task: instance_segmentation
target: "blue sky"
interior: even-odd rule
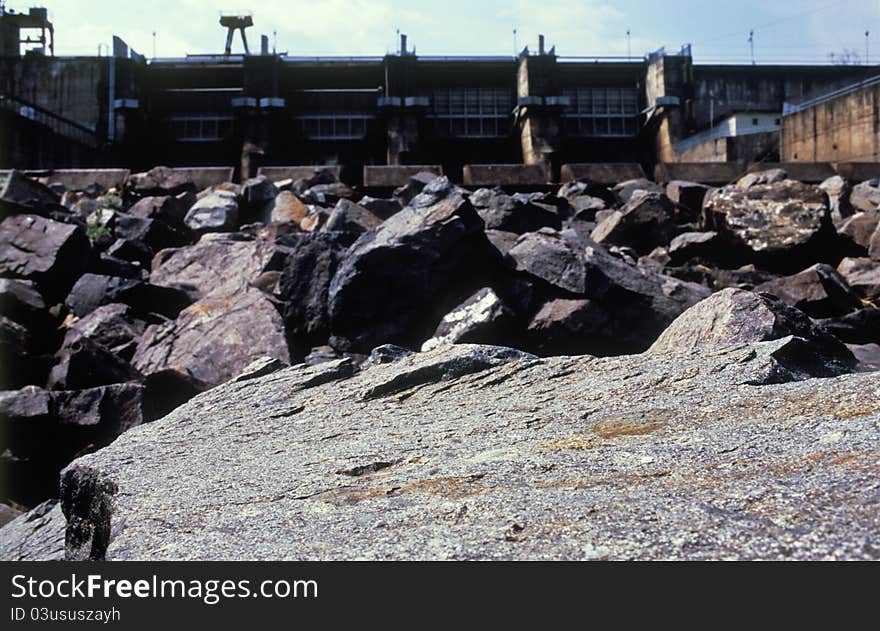
[[[238,0],[216,2],[201,0],[154,0],[140,3],[123,0],[7,0],[7,8],[22,10],[34,5],[46,6],[55,24],[58,55],[96,54],[98,43],[108,43],[115,33],[147,57],[152,55],[154,30],[158,56],[181,56],[187,53],[222,52],[225,34],[217,22],[221,11],[251,11],[256,26],[249,30],[251,47],[259,47],[259,34],[276,35],[278,50],[295,55],[379,55],[396,50],[396,29],[406,32],[420,55],[513,54],[515,28],[519,48],[526,44],[536,49],[538,33],[545,32],[549,45],[555,44],[560,55],[627,55],[627,30],[631,31],[632,55],[640,55],[663,46],[673,50],[690,41],[697,62],[749,62],[748,32],[753,28],[757,62],[826,61],[830,54],[852,50],[864,61],[866,29],[871,32],[869,40],[871,62],[880,64],[880,0],[810,0],[782,2],[750,0],[719,2],[672,0],[601,2],[594,0],[449,0],[426,2],[415,0]]]

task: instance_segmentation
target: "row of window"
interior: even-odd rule
[[[505,88],[447,88],[434,90],[428,117],[439,136],[462,138],[506,138],[511,132],[512,91]],[[563,95],[569,97],[570,104],[563,113],[566,133],[572,136],[591,137],[632,137],[638,133],[638,95],[636,89],[616,88],[576,88],[563,90]],[[298,131],[306,138],[316,140],[352,140],[365,138],[370,121],[376,117],[369,113],[334,113],[298,115],[294,118]],[[231,131],[232,117],[227,115],[205,115],[201,116],[176,116],[169,119],[175,139],[182,141],[219,141]]]

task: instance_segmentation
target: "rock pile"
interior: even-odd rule
[[[352,375],[362,365],[365,376],[428,360],[423,357],[455,357],[457,345],[494,345],[518,350],[417,368],[390,385],[359,377],[373,400],[439,380],[463,378],[461,364],[497,372],[499,356],[532,366],[541,357],[564,355],[618,356],[649,351],[642,359],[607,360],[621,372],[655,355],[681,349],[697,355],[746,343],[763,368],[741,383],[771,383],[871,369],[880,365],[877,300],[880,295],[880,239],[878,182],[829,182],[817,187],[786,179],[784,172],[756,174],[719,190],[679,180],[664,187],[642,179],[609,188],[590,182],[573,182],[554,192],[512,193],[499,189],[464,190],[443,177],[421,172],[387,199],[365,197],[324,170],[299,181],[272,182],[261,177],[199,191],[181,172],[159,167],[131,178],[123,190],[59,191],[13,173],[15,193],[0,201],[0,347],[4,360],[0,376],[1,476],[10,482],[2,500],[27,507],[58,495],[58,472],[76,457],[102,447],[131,428],[164,416],[191,398],[229,381],[261,357],[286,367],[313,386]],[[199,401],[217,402],[226,390],[212,390]]]

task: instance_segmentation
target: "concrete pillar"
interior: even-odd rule
[[[420,127],[430,104],[428,97],[418,96],[416,87],[417,57],[413,54],[406,51],[406,36],[401,34],[401,48],[402,54],[385,56],[385,83],[383,96],[379,97],[378,106],[383,115],[386,137],[386,164],[395,166],[412,163],[407,154],[417,155],[420,147]]]
[[[517,87],[517,123],[519,130],[524,164],[543,166],[548,175],[552,173],[554,155],[561,149],[561,108],[557,106],[559,99],[555,74],[556,58],[554,53],[547,54],[543,53],[543,35],[539,43],[540,55],[529,56],[527,48],[520,56],[518,62]]]
[[[646,81],[646,94],[648,107],[652,110],[648,126],[654,130],[656,158],[658,162],[674,162],[678,160],[674,148],[675,143],[687,136],[693,95],[692,58],[689,54],[667,55],[659,51],[649,57]]]

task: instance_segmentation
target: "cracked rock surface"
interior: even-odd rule
[[[543,359],[500,347],[458,345],[406,356],[356,372],[347,358],[312,366],[299,365],[228,382],[196,397],[161,420],[129,430],[108,447],[75,461],[62,474],[62,505],[68,521],[66,558],[157,559],[870,559],[880,558],[880,373],[867,373],[794,381],[801,355],[784,352],[793,337],[611,357],[558,357]]]

